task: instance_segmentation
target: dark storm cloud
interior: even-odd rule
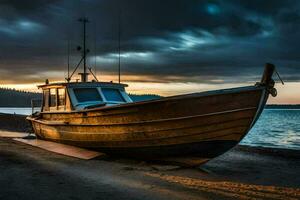
[[[183,81],[208,82],[215,79],[221,79],[228,82],[242,81],[240,77],[253,81],[261,73],[264,62],[272,62],[278,65],[279,69],[287,80],[295,81],[299,79],[300,71],[299,67],[300,61],[299,51],[300,45],[298,41],[300,37],[300,3],[296,0],[283,1],[279,0],[272,1],[216,0],[198,0],[182,1],[166,0],[162,1],[154,0],[150,1],[132,0],[76,0],[72,1],[60,0],[53,1],[41,0],[1,0],[0,5],[0,69],[2,81],[14,76],[17,82],[27,82],[46,79],[46,75],[54,77],[59,72],[65,71],[67,54],[67,39],[71,44],[71,62],[74,66],[81,55],[74,49],[80,44],[81,30],[79,24],[76,20],[81,16],[88,16],[91,21],[88,28],[88,41],[91,52],[90,65],[94,65],[95,45],[96,40],[98,71],[108,74],[115,73],[117,65],[118,14],[121,10],[122,56],[122,70],[124,74],[151,76],[162,82]]]
[[[56,1],[54,0],[25,0],[19,1],[21,0],[1,0],[1,4],[4,5],[6,5],[10,7],[16,8],[17,11],[28,13],[38,9],[42,9],[49,4],[50,4]]]

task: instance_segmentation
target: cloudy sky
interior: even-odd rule
[[[300,103],[300,0],[275,0],[271,1],[253,0],[146,0],[13,0],[0,0],[0,84],[4,87],[14,87],[24,89],[33,90],[36,84],[41,83],[47,78],[51,81],[63,80],[66,75],[68,40],[70,45],[70,64],[73,69],[81,57],[80,53],[76,51],[76,47],[81,44],[82,30],[78,18],[84,16],[88,17],[91,21],[88,25],[88,44],[90,51],[88,65],[96,70],[98,78],[105,81],[117,81],[118,61],[118,37],[119,13],[121,13],[121,61],[122,81],[130,85],[128,91],[136,93],[156,93],[164,95],[169,95],[253,84],[259,80],[266,62],[274,63],[282,77],[287,82],[284,87],[278,85],[279,91],[279,97],[270,101],[272,103]]]

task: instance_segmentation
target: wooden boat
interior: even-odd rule
[[[141,102],[133,102],[124,90],[125,84],[97,82],[63,83],[48,84],[40,86],[43,90],[43,106],[41,112],[27,118],[32,124],[34,131],[38,138],[82,147],[95,149],[107,153],[138,157],[151,157],[195,155],[207,158],[212,158],[221,154],[238,144],[241,140],[253,126],[263,110],[270,93],[275,95],[274,82],[271,77],[274,70],[273,65],[267,63],[262,81],[253,86],[182,95]]]
[[[150,158],[196,156],[207,159],[213,158],[225,152],[239,143],[253,126],[259,117],[265,105],[270,94],[276,97],[276,91],[272,77],[275,67],[271,64],[267,64],[261,81],[252,86],[175,96],[140,102],[133,102],[125,90],[126,84],[107,82],[87,82],[87,72],[82,73],[82,82],[69,82],[47,84],[39,86],[43,91],[43,103],[41,112],[27,118],[31,123],[35,133],[38,138],[101,151],[110,154],[115,154],[124,156]]]

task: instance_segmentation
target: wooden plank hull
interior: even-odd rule
[[[170,97],[157,100],[136,103],[72,112],[44,112],[37,118],[28,118],[32,123],[35,133],[39,138],[87,148],[96,149],[107,153],[135,157],[162,157],[194,155],[209,159],[219,155],[225,152],[237,144],[247,133],[253,125],[259,116],[267,100],[269,94],[264,86],[252,86],[248,87],[185,95]]]

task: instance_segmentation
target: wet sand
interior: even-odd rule
[[[108,157],[104,159],[82,160],[61,155],[50,152],[15,141],[10,138],[0,138],[0,199],[119,199],[169,199],[277,199],[300,199],[300,151],[258,148],[239,146],[219,157],[197,168],[182,168],[174,166],[168,166],[160,164]]]

